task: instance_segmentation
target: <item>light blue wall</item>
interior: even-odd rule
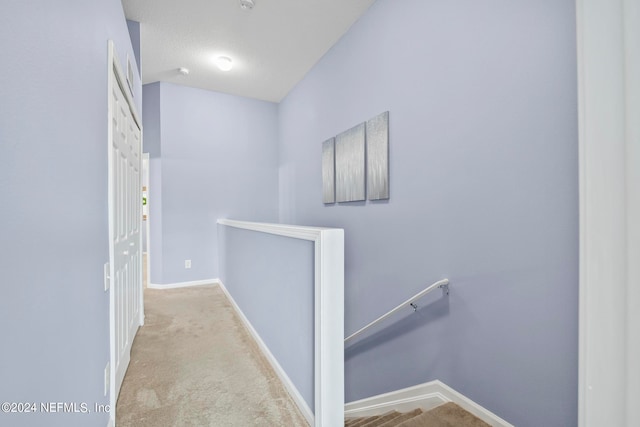
[[[142,86],[143,100],[143,114],[142,112],[144,130],[143,139],[143,151],[149,154],[149,188],[148,197],[150,238],[152,250],[149,254],[149,263],[151,271],[150,283],[158,285],[162,276],[163,265],[162,248],[162,210],[161,149],[161,125],[160,102],[160,83],[153,83]]]
[[[130,20],[126,20],[127,25],[132,45],[137,70],[139,75],[141,73],[140,50],[140,23],[135,21]]]
[[[160,82],[143,85],[142,89],[143,99],[143,110],[142,115],[144,130],[143,151],[149,153],[150,159],[159,158],[161,155],[161,133],[160,90]]]
[[[161,241],[154,227],[151,232],[152,283],[163,284],[217,278],[219,274],[217,264],[216,221],[219,217],[269,222],[278,222],[277,128],[277,104],[165,83],[160,83],[161,143],[162,161],[159,186],[152,161],[151,172],[153,176],[150,186],[154,199],[150,202],[158,204],[157,187],[161,187]],[[159,276],[154,257],[157,252],[162,254],[162,270]],[[183,267],[186,259],[192,260],[192,268],[188,270]],[[158,216],[153,207],[151,214]]]
[[[309,406],[313,411],[314,405],[314,268],[314,242],[218,225],[218,241],[220,257],[220,278],[236,302]]]
[[[347,402],[438,378],[518,426],[563,427],[577,425],[578,260],[578,190],[575,7],[572,0],[472,1],[378,0],[279,105],[280,215],[281,221],[344,228],[346,249],[345,312],[346,333],[354,331],[439,278],[451,278],[451,297],[429,296],[419,314],[401,316],[393,324],[351,345],[345,353]],[[390,113],[390,201],[322,206],[321,142],[388,109]]]
[[[150,158],[149,165],[149,222],[150,234],[149,238],[150,242],[150,251],[148,252],[151,278],[149,278],[149,282],[153,284],[159,284],[163,269],[163,244],[162,221],[162,162],[160,158]]]
[[[103,396],[103,370],[109,359],[109,298],[103,284],[103,264],[108,261],[107,150],[107,39],[114,39],[122,63],[133,53],[120,0],[72,1],[59,2],[3,0],[0,4],[0,49],[3,55],[2,76],[0,80],[0,194],[2,201],[0,205],[0,324],[2,328],[0,359],[0,402],[78,402],[108,404],[108,398]],[[0,425],[24,426],[105,427],[108,414],[0,414]],[[139,112],[141,87],[138,77],[134,87]]]

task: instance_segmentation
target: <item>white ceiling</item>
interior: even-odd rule
[[[256,0],[253,10],[240,9],[240,0],[122,0],[127,19],[140,22],[141,42],[141,63],[143,84],[159,81],[174,83],[276,102],[281,101],[312,67],[367,9],[376,0]],[[231,57],[235,65],[231,71],[223,72],[215,66],[214,59],[221,55]],[[178,67],[187,67],[190,71],[188,76],[179,75]]]

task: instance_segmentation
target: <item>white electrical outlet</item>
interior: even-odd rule
[[[107,364],[104,370],[104,396],[107,396],[109,391],[110,385],[110,362],[107,362]]]
[[[191,267],[191,260],[185,260],[185,269],[190,269]]]

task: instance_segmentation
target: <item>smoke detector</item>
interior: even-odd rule
[[[183,75],[185,76],[189,74],[189,69],[188,69],[184,67],[180,67],[178,70],[179,74]]]
[[[245,10],[249,10],[253,9],[255,5],[255,1],[253,0],[240,0],[240,7]]]

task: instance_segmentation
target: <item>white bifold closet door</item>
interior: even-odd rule
[[[130,352],[134,336],[141,323],[141,276],[141,213],[142,208],[141,185],[141,131],[133,116],[117,75],[114,69],[111,99],[112,122],[110,163],[111,207],[110,212],[112,248],[112,273],[110,301],[111,305],[112,351],[111,378],[112,403],[115,403],[130,359]]]

